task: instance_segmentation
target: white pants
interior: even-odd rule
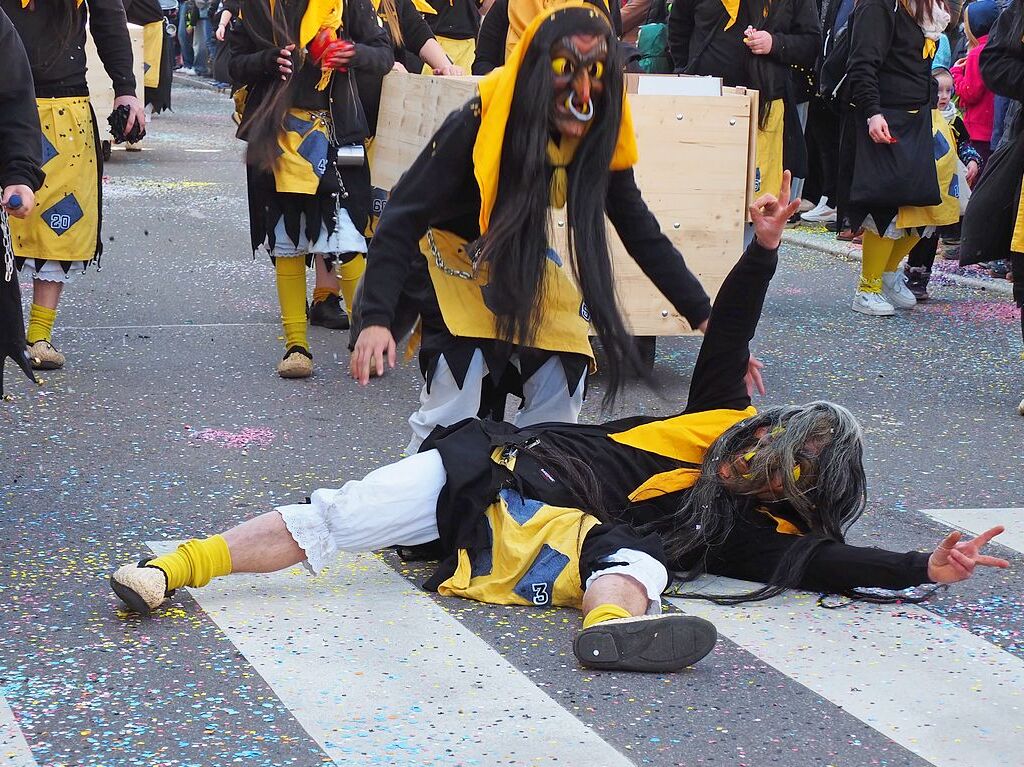
[[[444,357],[440,357],[428,392],[425,383],[420,394],[421,407],[408,419],[413,435],[405,452],[411,456],[436,426],[448,426],[478,414],[481,404],[482,382],[488,371],[482,352],[477,348],[472,358],[461,390]],[[558,356],[551,356],[523,385],[524,400],[522,409],[513,417],[513,424],[523,427],[539,423],[554,422],[576,423],[582,408],[585,372],[570,395],[563,366]]]
[[[373,471],[361,480],[351,480],[339,489],[317,489],[308,504],[295,504],[278,507],[289,533],[306,555],[306,567],[316,574],[341,551],[370,551],[398,545],[411,547],[438,539],[436,512],[438,496],[448,479],[438,450],[428,450]],[[589,587],[595,579],[608,574],[623,574],[631,576],[645,587],[649,600],[648,613],[660,612],[660,595],[667,585],[668,575],[664,566],[646,553],[630,549],[621,549],[601,561],[620,563],[591,574],[584,587]]]

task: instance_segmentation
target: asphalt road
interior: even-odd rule
[[[141,155],[116,151],[106,170],[103,269],[72,283],[60,308],[54,341],[69,361],[37,390],[8,372],[9,402],[0,404],[2,535],[0,569],[0,764],[38,765],[603,764],[600,757],[574,758],[572,749],[496,755],[486,733],[501,719],[531,718],[505,687],[487,688],[443,631],[423,642],[446,649],[452,687],[431,704],[424,703],[415,661],[365,653],[395,640],[383,629],[359,637],[362,656],[333,634],[320,655],[292,668],[286,659],[319,625],[290,632],[286,621],[248,645],[257,630],[182,594],[159,616],[145,621],[120,610],[105,581],[115,567],[149,553],[146,543],[209,534],[322,486],[335,486],[400,456],[420,380],[410,364],[361,389],[346,376],[348,333],[311,329],[317,372],[310,381],[283,381],[273,372],[283,348],[271,266],[249,251],[241,144],[234,139],[227,98],[208,91],[177,89],[174,112],[157,118]],[[885,649],[857,632],[858,621],[891,616],[894,628],[920,623],[927,631],[893,643],[917,657],[975,638],[1014,674],[1024,667],[1021,553],[999,547],[1014,565],[939,594],[918,611],[855,605],[843,612],[855,622],[844,643],[807,636],[785,652],[810,658],[824,676],[848,673],[867,656],[900,683],[871,697],[879,718],[854,711],[820,683],[740,638],[725,634],[712,656],[687,673],[665,676],[594,673],[578,668],[569,647],[579,619],[570,611],[500,608],[423,596],[413,588],[425,572],[391,557],[359,559],[382,584],[398,571],[405,589],[376,603],[377,617],[421,608],[475,647],[554,706],[552,717],[637,765],[1021,765],[1020,750],[1007,751],[1003,721],[1017,722],[1008,734],[1024,744],[1019,691],[1000,689],[990,657],[942,679],[925,669],[905,678]],[[1008,508],[1006,523],[1019,529],[1024,521],[1024,419],[1015,413],[1024,388],[1017,310],[1007,298],[956,285],[939,285],[930,304],[892,319],[865,318],[849,311],[856,267],[831,256],[785,245],[756,342],[769,389],[764,405],[828,398],[849,406],[865,426],[871,502],[850,540],[900,550],[932,548],[948,529],[920,509]],[[296,674],[351,665],[357,656],[366,673],[387,671],[378,692],[344,702],[312,701],[307,708],[346,731],[342,748],[320,736],[273,670]],[[675,413],[684,399],[697,348],[694,339],[662,339],[654,369],[659,391],[632,388],[620,404],[621,412]],[[942,725],[909,734],[892,723],[913,709],[902,696],[916,688],[935,691],[926,718]],[[395,709],[352,725],[351,706],[396,700],[386,681],[400,679],[414,717]],[[472,687],[506,707],[491,719],[442,707]],[[416,747],[364,745],[400,721],[421,738]],[[238,614],[270,615],[268,594],[256,579]],[[599,378],[584,409],[584,421],[601,420]],[[974,761],[959,755],[963,740],[993,749]],[[453,733],[475,733],[477,746],[452,747]],[[355,592],[332,586],[334,605],[350,605]],[[7,705],[16,723],[5,740],[3,721]]]

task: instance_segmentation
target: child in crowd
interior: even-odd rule
[[[950,69],[958,102],[964,113],[964,120],[971,143],[981,156],[983,163],[991,153],[990,145],[993,125],[994,107],[994,96],[983,81],[980,66],[980,58],[988,38],[988,34],[998,15],[998,8],[992,0],[977,0],[964,10],[964,29],[968,44],[968,52],[965,58],[959,60]]]
[[[932,69],[932,77],[936,82],[938,90],[937,108],[950,125],[957,144],[958,159],[966,166],[966,182],[972,187],[983,163],[982,156],[972,144],[964,121],[952,100],[954,92],[954,77],[947,68],[937,67]],[[918,301],[928,300],[927,287],[936,254],[939,237],[945,235],[959,236],[959,224],[938,228],[931,236],[922,238],[910,252],[905,269],[907,285]]]

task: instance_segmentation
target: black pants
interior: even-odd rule
[[[827,198],[830,207],[836,207],[836,187],[839,164],[840,123],[838,114],[818,98],[814,98],[810,101],[806,134],[809,173],[804,189],[804,198],[814,201],[823,196]]]

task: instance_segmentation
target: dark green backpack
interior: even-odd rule
[[[667,22],[671,8],[671,0],[654,0],[648,13],[646,23],[639,27],[636,46],[640,55],[637,65],[642,72],[652,74],[666,74],[674,71],[669,50]]]

